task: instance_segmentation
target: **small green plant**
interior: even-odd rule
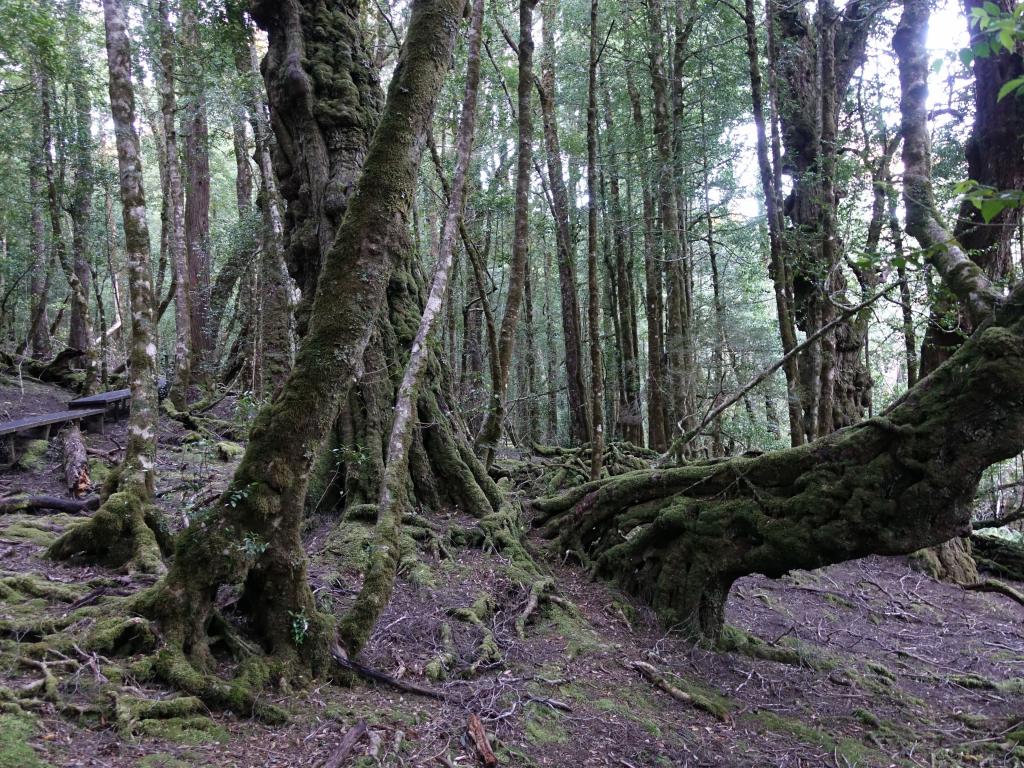
[[[370,460],[370,455],[365,449],[357,447],[350,447],[344,446],[332,449],[332,454],[334,455],[336,466],[347,465],[361,466]]]
[[[251,483],[240,488],[234,488],[229,491],[227,495],[227,505],[234,508],[248,497],[255,484],[256,483]]]
[[[309,620],[304,611],[296,613],[289,611],[292,620],[291,629],[293,642],[297,647],[301,647],[305,642],[309,628]]]
[[[269,543],[264,540],[257,534],[250,532],[244,537],[240,547],[247,556],[251,558],[255,558],[266,552],[269,547]]]

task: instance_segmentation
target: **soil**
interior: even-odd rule
[[[368,728],[342,766],[467,766],[483,764],[466,731],[470,714],[479,716],[501,766],[1011,766],[1024,764],[1024,607],[999,594],[972,592],[931,580],[899,558],[874,557],[775,580],[750,576],[735,584],[726,612],[732,635],[746,641],[743,652],[723,653],[689,644],[659,624],[647,609],[530,539],[535,558],[554,576],[558,601],[533,613],[521,639],[515,625],[529,598],[524,586],[511,581],[502,555],[450,543],[445,531],[472,522],[452,511],[425,516],[431,530],[405,559],[402,579],[361,660],[376,671],[438,692],[442,701],[362,681],[349,688],[319,680],[303,690],[271,691],[267,698],[291,713],[286,725],[270,726],[221,711],[187,722],[149,720],[119,724],[109,717],[80,717],[51,705],[31,714],[0,714],[0,768],[68,767],[317,766],[328,764],[346,733],[362,720]],[[102,605],[151,582],[96,567],[51,562],[41,557],[46,546],[74,517],[44,514],[0,516],[0,578],[28,574],[81,591],[101,582],[114,587]],[[160,504],[174,529],[223,489],[234,465],[220,458],[213,435],[194,441],[179,424],[164,420],[160,430]],[[314,589],[324,608],[343,609],[358,586],[359,528],[350,528],[340,545],[334,517],[311,519],[307,538]],[[82,651],[74,673],[59,677],[60,700],[84,705],[102,703],[104,659]],[[0,409],[12,417],[61,408],[70,396],[55,388],[26,381],[24,393],[10,381],[0,384]],[[0,490],[62,495],[60,461],[53,446],[38,468],[0,470]],[[0,685],[16,688],[38,682],[41,672],[21,661],[24,637],[0,639]],[[108,419],[106,433],[84,436],[95,458],[110,463],[119,457],[125,423]],[[218,418],[248,423],[246,404],[227,399],[217,407]],[[134,696],[159,700],[173,692],[125,680]],[[39,600],[37,610],[60,616],[69,606],[51,597]],[[633,662],[650,664],[674,696],[638,672]],[[469,621],[457,610],[481,606],[482,621]],[[0,622],[20,608],[0,601]]]

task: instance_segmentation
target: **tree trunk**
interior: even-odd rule
[[[191,383],[192,354],[191,347],[194,336],[191,329],[192,312],[191,303],[193,294],[189,279],[183,190],[177,137],[175,82],[175,35],[171,24],[168,0],[157,0],[160,34],[160,72],[159,83],[166,184],[164,198],[167,214],[167,242],[174,279],[175,328],[174,373],[168,398],[176,409],[183,410],[187,407],[189,387]]]
[[[477,446],[484,450],[487,465],[493,460],[494,450],[502,434],[507,386],[515,344],[518,319],[523,299],[524,286],[529,254],[529,190],[532,171],[532,153],[533,131],[531,96],[534,87],[533,70],[532,10],[536,0],[519,0],[519,42],[518,46],[519,76],[517,99],[518,139],[512,250],[505,309],[499,331],[498,378],[492,384],[491,402],[482,428],[476,439]]]
[[[90,280],[91,276],[89,230],[95,181],[93,163],[93,146],[91,134],[91,103],[79,33],[73,33],[70,46],[72,87],[74,107],[74,135],[71,153],[74,178],[69,203],[72,227],[72,253],[71,268],[76,278],[68,283],[72,286],[69,328],[69,346],[85,351],[86,378],[83,391],[90,392],[96,387],[97,365],[89,307]],[[68,9],[74,24],[81,24],[81,11],[79,1],[75,0]]]
[[[49,549],[50,556],[64,558],[83,552],[115,566],[127,565],[131,571],[158,572],[163,570],[156,533],[162,526],[158,510],[152,505],[157,435],[156,349],[153,332],[153,295],[149,256],[150,243],[147,223],[139,138],[135,128],[135,107],[126,14],[121,0],[103,0],[109,79],[109,95],[116,139],[132,320],[132,340],[129,367],[131,399],[125,458],[108,480],[103,492],[105,500],[92,518],[68,529]]]
[[[141,609],[160,620],[170,654],[184,663],[183,654],[202,667],[210,664],[208,630],[218,588],[225,584],[245,585],[239,606],[248,619],[248,630],[285,663],[285,675],[326,671],[334,641],[329,618],[319,612],[307,582],[306,559],[301,542],[304,502],[313,462],[318,457],[344,395],[361,370],[375,322],[379,316],[393,266],[409,249],[408,226],[422,149],[451,56],[462,3],[442,0],[416,0],[412,7],[408,34],[390,87],[387,104],[367,154],[365,168],[349,201],[334,244],[326,255],[304,337],[292,373],[272,403],[263,409],[253,425],[250,441],[229,489],[202,522],[193,523],[180,537],[173,567],[162,587],[148,594]],[[286,63],[278,34],[287,32],[292,45],[305,43],[300,7],[269,4],[253,7],[254,19],[270,31],[271,48],[265,71],[268,82],[276,87],[288,77],[300,79],[288,96],[301,96],[298,86],[313,86],[305,72],[277,70]],[[356,14],[334,13],[329,20],[352,34],[358,33]],[[260,545],[258,554],[236,545],[240,530]],[[316,55],[330,58],[340,50],[334,45],[316,49]],[[335,29],[308,30],[336,42]],[[346,65],[339,62],[337,72],[346,72]],[[287,18],[299,23],[280,26]],[[180,664],[167,672],[172,678]]]
[[[208,358],[212,351],[209,323],[210,317],[209,307],[211,279],[209,209],[210,205],[209,131],[207,122],[205,86],[201,72],[197,71],[190,80],[191,86],[187,92],[187,101],[181,119],[185,143],[185,195],[184,218],[188,289],[191,297],[189,325],[192,373],[207,385],[210,381]],[[181,45],[186,56],[201,58],[203,53],[199,37],[199,26],[192,0],[182,2],[181,21]]]
[[[587,122],[587,150],[588,234],[587,243],[588,265],[588,329],[590,340],[591,378],[591,459],[590,474],[591,480],[598,480],[601,475],[604,446],[603,409],[604,389],[600,331],[600,293],[598,283],[598,196],[597,163],[597,79],[598,55],[598,0],[591,0],[590,15]]]
[[[618,421],[622,438],[642,447],[644,440],[640,386],[639,352],[636,304],[632,271],[632,261],[627,252],[627,223],[620,192],[618,154],[611,99],[605,76],[605,67],[600,69],[604,106],[604,121],[608,138],[606,156],[610,211],[612,219],[614,250],[614,269],[612,281],[616,288],[617,321],[620,337],[619,351],[621,362],[622,396],[623,400]]]
[[[653,124],[657,161],[656,182],[662,258],[665,264],[666,322],[664,333],[669,400],[667,407],[669,414],[667,428],[672,436],[687,433],[692,426],[695,407],[693,388],[692,354],[687,296],[686,255],[680,236],[682,229],[678,214],[676,166],[673,149],[673,119],[669,97],[669,80],[664,59],[664,37],[661,0],[649,0],[647,4],[647,20],[650,40],[649,65],[653,98]]]
[[[756,19],[753,0],[746,0],[744,17],[754,122],[756,127],[758,164],[768,223],[769,249],[768,271],[773,284],[780,336],[784,354],[788,355],[797,345],[796,328],[782,243],[783,228],[778,177],[781,172],[774,140],[772,156],[770,160],[756,27]],[[791,445],[795,447],[804,443],[803,412],[799,391],[800,363],[796,356],[792,356],[784,368],[786,383]],[[769,1],[769,51],[773,50],[771,5]],[[775,122],[773,117],[773,140]]]
[[[33,153],[29,167],[30,225],[30,249],[33,260],[30,282],[31,302],[29,328],[27,339],[33,360],[44,360],[52,354],[47,307],[49,292],[51,260],[48,256],[43,212],[44,154],[47,149],[43,144],[41,125],[34,121],[33,128]],[[32,77],[38,89],[38,75],[35,71]]]
[[[591,432],[583,370],[582,339],[575,270],[575,252],[570,229],[570,202],[564,179],[556,111],[556,93],[554,31],[557,8],[555,0],[542,3],[543,31],[543,48],[540,99],[548,174],[555,223],[556,251],[558,269],[569,417],[569,437],[572,444],[589,442]]]
[[[781,239],[783,257],[792,276],[793,308],[797,325],[809,336],[836,318],[835,298],[844,296],[847,286],[839,263],[843,247],[836,230],[836,169],[838,120],[853,73],[864,61],[867,38],[875,10],[858,0],[839,13],[831,0],[819,0],[813,17],[803,5],[769,5],[769,26],[777,38],[770,47],[773,82],[785,84],[777,99],[787,163],[793,174],[793,188],[785,202],[785,212],[793,226]],[[864,365],[865,331],[852,320],[842,323],[799,356],[800,396],[804,437],[809,441],[861,418],[870,402],[871,378]]]
[[[668,431],[666,423],[664,396],[664,317],[662,291],[662,273],[660,260],[656,254],[654,231],[655,213],[652,186],[649,176],[643,171],[642,185],[643,227],[646,308],[648,332],[648,350],[647,402],[649,447],[658,451],[664,451],[668,444]],[[627,69],[627,87],[631,103],[634,125],[640,136],[645,135],[643,113],[639,94],[631,75]],[[644,170],[650,166],[649,152],[642,150],[637,163]]]

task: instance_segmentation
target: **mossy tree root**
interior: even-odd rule
[[[948,363],[919,384],[882,416],[793,449],[720,462],[640,471],[586,484],[533,504],[545,534],[593,561],[596,574],[613,580],[654,607],[667,623],[696,638],[717,638],[722,628],[725,599],[734,580],[751,572],[777,577],[797,568],[811,569],[872,554],[905,554],[969,531],[970,503],[983,470],[1024,448],[1024,291],[1016,290],[991,323],[967,342]]]
[[[145,485],[126,475],[112,474],[108,484],[109,493],[92,517],[71,525],[49,548],[46,554],[53,559],[64,560],[80,554],[114,568],[124,567],[131,572],[161,574],[166,571],[162,556],[161,545],[166,550],[171,543],[159,510],[152,504],[149,492]]]

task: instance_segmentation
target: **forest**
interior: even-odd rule
[[[1024,766],[1024,126],[1024,3],[1011,0],[307,0],[0,0],[0,768],[264,766],[789,766]]]

